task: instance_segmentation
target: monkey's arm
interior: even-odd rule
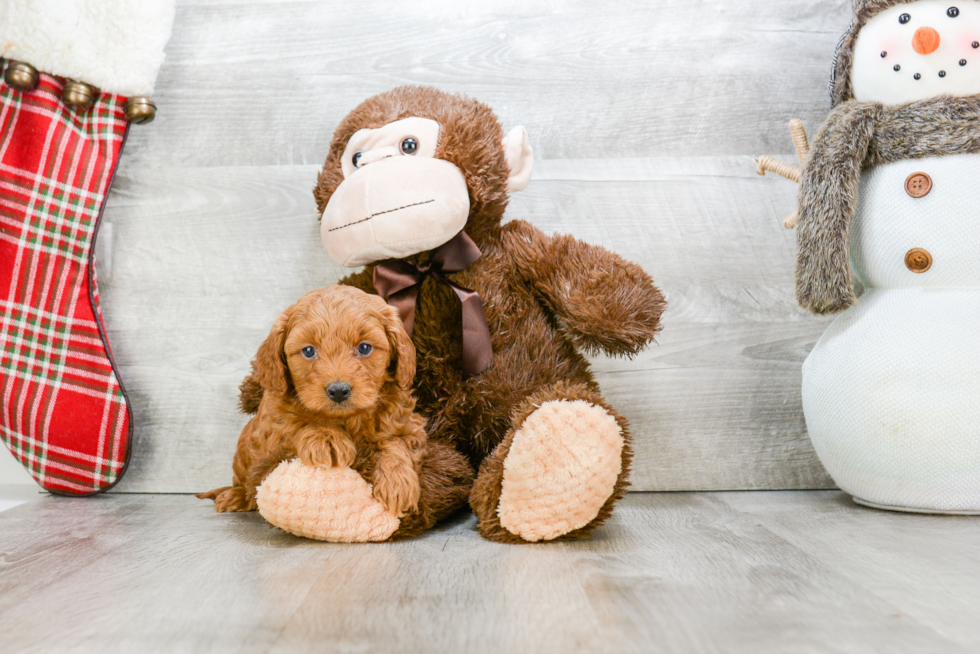
[[[507,224],[508,250],[515,253],[522,276],[533,287],[540,302],[563,323],[578,348],[590,352],[603,352],[612,356],[635,355],[656,336],[660,329],[660,317],[666,305],[663,295],[654,285],[650,276],[639,266],[603,248],[587,244],[567,235],[549,237],[522,220]]]

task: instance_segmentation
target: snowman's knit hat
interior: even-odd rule
[[[838,46],[831,78],[830,90],[832,105],[835,106],[853,98],[853,93],[850,81],[850,75],[853,59],[853,49],[859,32],[870,19],[882,11],[898,4],[908,4],[916,0],[852,0],[854,18],[848,30],[842,38]]]

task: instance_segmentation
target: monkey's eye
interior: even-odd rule
[[[358,163],[363,154],[363,152],[359,151],[353,155],[352,159],[352,163],[355,168],[357,168],[358,167]]]
[[[959,13],[959,9],[956,7],[950,7],[947,11],[947,15],[952,18],[958,17]]]
[[[316,349],[312,346],[305,346],[301,351],[302,356],[307,359],[313,359],[316,355]]]
[[[363,342],[357,346],[357,351],[359,355],[364,356],[370,355],[373,350],[373,346],[369,343]]]
[[[900,15],[899,20],[900,24],[904,24],[908,23],[911,19],[910,15],[906,13],[904,13]]]
[[[400,148],[403,154],[408,155],[415,155],[418,149],[418,144],[417,140],[413,137],[407,137],[400,143]]]

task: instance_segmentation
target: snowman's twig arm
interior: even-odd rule
[[[783,224],[786,229],[794,229],[798,222],[799,218],[799,214],[798,210],[794,210],[785,218]]]
[[[783,163],[768,155],[761,155],[756,160],[757,164],[756,173],[763,176],[767,172],[773,172],[781,176],[799,183],[802,173],[801,167]]]
[[[797,228],[798,246],[796,268],[797,299],[801,306],[813,312],[822,314],[839,312],[855,302],[851,279],[848,251],[849,230],[856,207],[859,178],[872,141],[881,105],[852,101],[839,105],[825,121],[804,164],[798,201],[799,217]]]
[[[798,157],[801,163],[805,163],[810,148],[806,132],[803,123],[800,119],[793,119],[789,121],[789,127],[794,145],[796,149]]]
[[[802,175],[801,167],[793,166],[779,161],[768,155],[763,155],[757,158],[757,174],[763,175],[767,172],[774,172],[786,178],[799,183]],[[789,122],[789,130],[800,162],[805,163],[810,148],[807,135],[802,120],[792,118]],[[784,226],[788,229],[794,228],[798,220],[798,211],[795,210],[784,219]]]

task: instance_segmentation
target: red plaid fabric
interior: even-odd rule
[[[39,86],[30,93],[20,93],[0,79],[0,399],[0,437],[44,489],[79,496],[110,488],[122,475],[128,462],[132,425],[128,403],[114,367],[98,305],[93,246],[101,213],[128,127],[123,108],[124,98],[103,94],[89,111],[74,112],[60,98],[64,80],[43,74]]]

